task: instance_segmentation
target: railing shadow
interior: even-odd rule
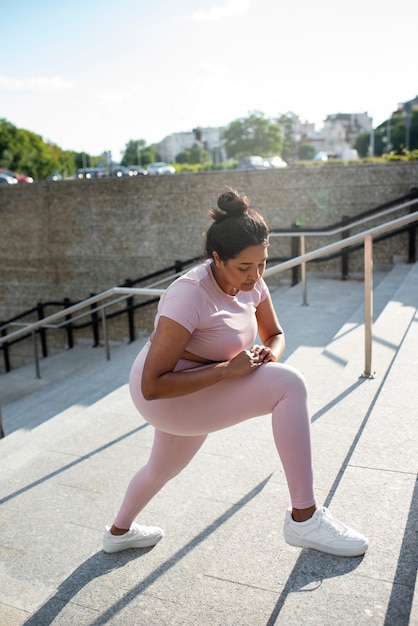
[[[143,558],[153,548],[141,550],[130,550],[109,556],[103,552],[98,552],[83,563],[60,585],[56,593],[25,622],[25,626],[49,626],[69,602],[91,581],[125,565],[136,558]],[[206,539],[260,493],[271,477],[271,473],[236,503],[234,504],[189,542],[127,592],[121,596],[119,600],[109,607],[96,619],[89,626],[100,626],[105,624],[122,610],[161,576],[173,567]]]
[[[362,434],[368,422],[380,393],[389,375],[395,356],[395,354],[385,374],[377,388],[367,411],[361,423],[350,447],[343,461],[335,479],[324,502],[324,506],[329,507],[333,497],[343,477]],[[289,594],[302,589],[300,581],[301,575],[303,578],[304,567],[307,551],[303,550],[297,560],[266,625],[270,626],[274,625]],[[341,394],[320,411],[312,417],[312,421],[316,421],[323,414],[357,387],[366,380],[360,379]],[[359,566],[362,557],[347,560]],[[396,594],[392,604],[393,606],[398,605]],[[385,626],[396,623],[388,621]],[[398,576],[403,576],[400,572]],[[343,564],[347,561],[344,559]]]
[[[405,530],[391,593],[383,626],[391,626],[395,624],[408,626],[410,614],[414,597],[414,592],[417,573],[417,548],[416,537],[418,513],[418,477],[415,483],[414,492],[412,496],[410,509]],[[402,595],[400,601],[400,590]]]
[[[267,622],[265,626],[273,626],[276,622],[287,598],[293,593],[310,593],[316,591],[322,584],[324,580],[345,575],[355,570],[361,563],[364,557],[348,558],[337,558],[334,556],[307,549],[303,549],[300,554],[293,569]]]
[[[140,426],[103,445],[91,452],[78,458],[71,462],[48,474],[12,493],[0,499],[0,505],[1,505],[15,498],[49,480],[66,471],[93,457],[114,445],[149,426],[149,423],[145,423]]]

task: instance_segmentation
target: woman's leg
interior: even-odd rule
[[[280,400],[272,410],[272,424],[274,440],[282,462],[285,473],[290,494],[294,517],[299,517],[301,522],[311,516],[315,508],[315,499],[313,489],[313,479],[310,424],[310,418],[308,404],[308,395],[305,383],[301,374],[294,369],[289,374]],[[304,514],[297,513],[303,509]]]
[[[178,398],[164,400],[144,401],[139,386],[135,381],[140,379],[140,374],[131,376],[131,389],[132,397],[140,413],[155,427],[164,431],[182,435],[201,435],[220,430],[254,417],[268,414],[272,415],[274,440],[282,462],[288,483],[292,506],[296,509],[307,509],[315,507],[311,459],[310,422],[306,386],[302,375],[295,368],[279,363],[267,363],[242,378],[224,381],[201,391]]]
[[[133,368],[130,381],[132,397],[139,411],[156,429],[154,444],[148,464],[132,479],[113,527],[104,538],[104,551],[114,552],[133,547],[148,547],[157,543],[164,534],[160,528],[143,528],[135,526],[122,537],[111,536],[126,531],[136,516],[164,484],[184,468],[202,445],[208,433],[225,428],[257,416],[271,414],[274,438],[286,475],[293,509],[286,512],[284,532],[286,541],[293,546],[314,548],[332,554],[347,556],[358,556],[367,550],[368,542],[366,538],[338,521],[324,508],[316,509],[313,490],[309,417],[306,386],[302,375],[292,367],[278,363],[267,363],[242,378],[222,382],[207,389],[185,396],[168,400],[145,401],[140,390],[140,362],[137,371]]]
[[[138,514],[158,491],[172,478],[185,468],[203,444],[207,435],[193,436],[189,437],[173,435],[157,430],[156,429],[151,454],[147,464],[133,477],[129,484],[123,501],[112,528],[113,533],[119,529],[128,530]]]

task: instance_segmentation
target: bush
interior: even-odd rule
[[[418,160],[418,149],[416,149],[411,151],[410,151],[408,155],[407,156],[407,160]]]

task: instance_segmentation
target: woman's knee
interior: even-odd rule
[[[303,375],[299,370],[292,366],[284,364],[280,364],[280,366],[276,381],[281,397],[297,396],[299,398],[307,398],[307,387],[305,379]]]

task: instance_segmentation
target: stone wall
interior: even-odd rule
[[[42,182],[15,187],[1,186],[0,191],[0,319],[5,320],[32,306],[38,301],[70,299],[77,300],[172,264],[177,259],[185,259],[201,254],[203,234],[208,224],[207,210],[216,203],[218,193],[226,183],[248,194],[254,207],[264,214],[272,228],[288,227],[298,219],[303,226],[321,226],[337,221],[344,215],[351,216],[408,192],[412,186],[418,186],[418,162],[377,165],[333,165],[290,167],[282,170],[219,172],[156,177],[83,181]],[[379,248],[377,262],[391,262],[393,254],[406,254],[406,236]],[[271,245],[271,255],[289,255],[289,240],[280,243],[276,238]]]

